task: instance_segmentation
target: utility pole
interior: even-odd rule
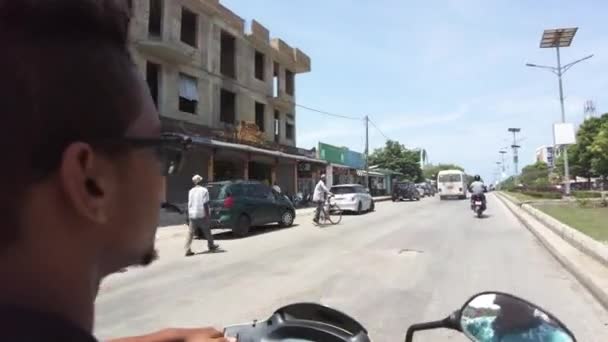
[[[366,114],[365,119],[365,178],[366,188],[369,188],[369,118]]]
[[[508,131],[513,133],[513,143],[511,147],[512,147],[513,151],[514,174],[516,177],[519,173],[518,164],[518,149],[521,146],[517,145],[517,141],[516,134],[520,132],[522,130],[519,128],[509,128]]]

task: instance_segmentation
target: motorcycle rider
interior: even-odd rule
[[[471,208],[475,207],[474,206],[474,202],[476,198],[480,198],[482,201],[483,205],[483,209],[486,210],[487,206],[486,197],[484,191],[485,193],[485,185],[479,175],[475,175],[474,177],[474,181],[471,183],[469,187],[472,194],[471,199]]]
[[[0,168],[0,218],[0,278],[4,279],[0,284],[0,338],[5,341],[95,341],[92,331],[95,313],[95,301],[102,279],[131,265],[148,265],[156,258],[154,245],[165,176],[175,171],[175,163],[184,152],[178,136],[161,135],[159,116],[147,87],[129,53],[129,8],[126,0],[58,0],[52,1],[0,0],[0,39],[3,48],[0,59],[0,116],[3,120],[0,135],[4,166]],[[222,332],[214,329],[167,329],[128,341],[227,341]]]
[[[322,174],[319,181],[315,187],[313,195],[313,201],[316,205],[315,215],[313,219],[314,222],[317,223],[319,222],[319,217],[327,196],[331,194],[329,190],[325,184],[326,179],[326,175]]]

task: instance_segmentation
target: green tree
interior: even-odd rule
[[[592,164],[594,159],[598,159],[598,148],[591,148],[596,138],[600,132],[602,126],[608,123],[608,113],[607,113],[598,118],[590,118],[582,123],[577,133],[577,143],[568,148],[570,172],[573,177],[583,177],[588,179],[599,176],[599,175],[596,169]],[[563,176],[563,161],[562,159],[561,171],[559,171]]]
[[[547,164],[543,162],[536,162],[535,164],[529,165],[522,169],[522,173],[520,177],[520,182],[526,186],[533,187],[538,187],[547,186],[549,183],[549,170]]]
[[[419,165],[419,151],[410,150],[408,149],[397,141],[388,140],[384,148],[377,149],[371,154],[369,159],[370,165],[377,165],[382,168],[402,173],[408,180],[417,182],[423,180],[423,175]]]
[[[445,170],[451,170],[455,169],[463,171],[465,169],[457,165],[451,164],[438,164],[436,165],[428,165],[424,168],[423,173],[424,178],[427,179],[436,179],[439,172]]]
[[[593,142],[589,148],[589,152],[592,154],[591,161],[591,168],[598,176],[602,177],[603,183],[605,184],[606,179],[608,176],[608,120],[602,124],[599,131],[595,137]]]

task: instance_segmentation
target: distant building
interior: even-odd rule
[[[550,168],[555,166],[555,158],[554,147],[552,146],[546,146],[546,145],[540,147],[536,149],[536,161],[539,162],[543,162],[547,164]]]

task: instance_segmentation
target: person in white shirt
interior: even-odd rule
[[[214,243],[214,242],[210,227],[209,198],[209,193],[207,189],[201,185],[203,178],[199,175],[194,175],[192,179],[194,186],[189,192],[188,197],[188,208],[189,230],[185,246],[186,252],[185,256],[190,256],[194,255],[191,249],[192,241],[196,230],[200,229],[203,233],[207,242],[209,251],[215,251],[220,247]]]
[[[318,223],[319,221],[319,217],[327,195],[330,194],[329,189],[325,186],[326,176],[322,174],[319,181],[315,187],[313,195],[313,202],[317,205],[313,222]]]

